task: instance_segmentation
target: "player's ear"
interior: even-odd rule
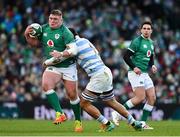
[[[60,17],[60,21],[63,21],[63,17],[61,15]]]
[[[154,32],[153,31],[153,29],[151,27],[150,33]]]

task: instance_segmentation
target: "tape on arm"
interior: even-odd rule
[[[74,42],[72,43],[70,43],[66,45],[66,51],[72,56],[78,55],[77,54],[78,50],[77,49],[76,43]]]

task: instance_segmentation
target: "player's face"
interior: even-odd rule
[[[62,16],[61,16],[50,14],[49,19],[49,26],[53,29],[55,29],[61,26],[63,21],[62,18]]]
[[[150,38],[152,33],[152,30],[151,25],[147,24],[144,24],[141,29],[141,34],[146,38]]]

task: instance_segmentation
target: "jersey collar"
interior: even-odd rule
[[[141,36],[142,37],[147,40],[151,40],[151,38],[145,38],[142,33]]]

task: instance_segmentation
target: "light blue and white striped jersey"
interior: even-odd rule
[[[91,76],[101,71],[104,67],[105,66],[99,54],[99,53],[92,43],[87,39],[83,38],[81,38],[78,36],[77,35],[75,41],[76,39],[77,55],[77,61],[80,66],[85,70],[89,77],[90,76]]]

